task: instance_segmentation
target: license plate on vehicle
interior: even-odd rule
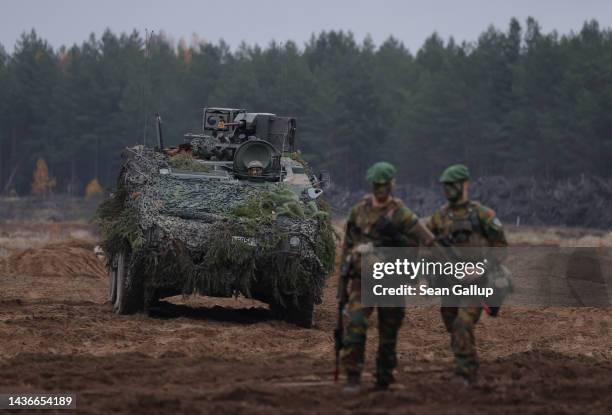
[[[256,242],[255,238],[250,237],[238,236],[233,236],[233,239],[240,242],[250,246],[256,247]]]

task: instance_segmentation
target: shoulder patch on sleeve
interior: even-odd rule
[[[496,228],[501,228],[503,226],[501,221],[496,217],[494,217],[491,222],[491,225]]]
[[[492,209],[478,202],[474,202],[475,206],[478,210],[478,214],[482,224],[486,228],[492,231],[497,231],[501,230],[503,226],[502,223],[496,215],[496,212]]]

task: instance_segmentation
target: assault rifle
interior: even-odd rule
[[[338,304],[338,310],[337,325],[334,331],[335,351],[335,361],[334,380],[338,382],[340,371],[340,355],[343,345],[344,326],[343,317],[344,308],[348,301],[348,287],[349,277],[351,270],[351,261],[347,259],[342,265],[339,277],[337,294]]]

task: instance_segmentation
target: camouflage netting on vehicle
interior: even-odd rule
[[[209,167],[196,162],[189,154],[185,153],[181,153],[171,158],[169,163],[173,168],[181,170],[193,171],[198,172],[209,172],[210,168]]]
[[[100,206],[97,218],[103,237],[103,249],[111,260],[121,252],[130,252],[130,268],[138,284],[144,284],[145,296],[154,297],[158,289],[172,287],[172,292],[185,294],[200,293],[205,295],[230,297],[241,294],[268,302],[284,305],[310,292],[319,303],[325,278],[332,267],[335,253],[333,231],[323,202],[304,202],[285,185],[276,183],[258,184],[246,181],[225,181],[178,177],[158,172],[173,163],[166,156],[143,149],[126,149],[125,162],[120,174],[116,192]],[[290,236],[298,236],[300,241],[299,255],[286,253]],[[190,161],[180,160],[181,167]]]

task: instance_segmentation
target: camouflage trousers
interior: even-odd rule
[[[347,373],[362,373],[364,365],[366,340],[368,325],[368,321],[374,310],[374,307],[363,307],[361,300],[361,293],[359,284],[352,284],[349,294],[349,298],[344,310],[344,318],[345,322],[342,353],[341,357],[343,366]],[[379,341],[376,364],[377,372],[377,379],[389,381],[393,380],[392,373],[397,364],[396,350],[397,338],[406,310],[402,307],[394,307],[392,308],[377,308]]]
[[[479,319],[483,308],[475,306],[469,306],[467,307],[442,307],[441,312],[444,323],[447,330],[451,335],[451,348],[454,354],[455,360],[455,373],[468,378],[476,378],[479,365],[475,344],[474,329]]]

